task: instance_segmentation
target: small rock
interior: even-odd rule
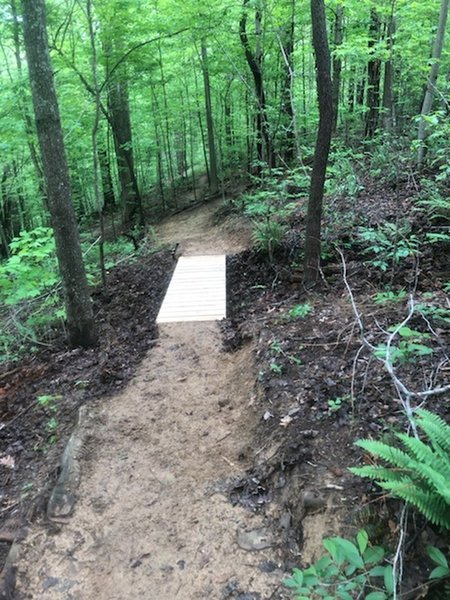
[[[237,539],[238,545],[243,549],[249,551],[258,551],[272,546],[274,542],[268,528],[263,527],[248,531],[238,530]]]
[[[47,577],[44,581],[42,585],[43,590],[48,590],[48,589],[57,585],[60,583],[60,579],[59,579],[55,577]]]
[[[163,572],[167,574],[171,573],[174,571],[174,567],[171,565],[162,565],[160,569]]]
[[[306,491],[303,496],[303,502],[304,508],[308,511],[314,511],[323,508],[326,504],[326,497],[321,494],[317,492],[311,491]]]
[[[266,573],[271,573],[277,570],[278,567],[276,563],[272,561],[267,560],[260,563],[259,568],[261,572]]]

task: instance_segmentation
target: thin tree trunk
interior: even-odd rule
[[[214,196],[218,193],[219,185],[217,163],[216,151],[214,133],[214,125],[212,111],[211,93],[209,75],[207,50],[205,37],[201,39],[201,61],[204,84],[205,100],[205,110],[207,126],[209,156],[210,178],[210,193]]]
[[[294,160],[295,156],[299,154],[298,149],[299,145],[296,124],[296,120],[294,96],[294,67],[293,63],[294,43],[295,19],[295,0],[291,0],[291,13],[290,20],[285,29],[285,33],[284,40],[280,40],[280,44],[284,67],[284,78],[281,99],[282,108],[281,113],[285,115],[285,139],[283,144],[284,152],[282,152],[285,161],[288,165]]]
[[[35,145],[34,128],[28,105],[24,96],[22,84],[18,85],[18,99],[24,123],[26,137],[31,159],[35,170],[39,192],[43,200],[46,207],[46,197],[43,173],[37,150]],[[20,35],[19,37],[20,26],[18,16],[16,0],[11,0],[11,9],[13,20],[13,28],[14,50],[16,66],[21,80],[23,75],[22,68],[22,60],[21,55],[22,51],[20,43]]]
[[[161,127],[158,126],[160,114],[159,106],[156,94],[153,85],[151,86],[152,100],[152,108],[155,140],[157,148],[157,171],[158,185],[160,194],[161,204],[163,211],[167,210],[167,205],[164,187],[164,176],[163,155],[164,143],[162,139],[162,135],[160,132]]]
[[[126,82],[118,79],[110,79],[108,86],[108,106],[113,135],[114,144],[117,160],[117,165],[121,190],[121,197],[123,208],[123,222],[127,225],[131,224],[134,215],[138,212],[141,225],[145,225],[145,220],[142,207],[142,202],[135,174],[134,165],[131,124],[129,107],[128,90]]]
[[[99,218],[101,236],[99,246],[99,263],[103,287],[106,289],[107,284],[106,277],[104,250],[105,227],[104,222],[104,210],[103,199],[101,198],[99,173],[100,169],[98,153],[98,134],[101,110],[100,105],[100,96],[97,73],[97,52],[92,11],[92,0],[86,0],[86,16],[88,23],[89,33],[91,48],[91,63],[93,87],[95,100],[95,115],[91,133],[92,139],[93,168],[94,180],[94,190],[96,206],[98,212]]]
[[[176,200],[175,181],[171,143],[170,134],[169,112],[166,85],[162,55],[161,44],[158,42],[159,64],[163,97],[165,131],[166,145],[166,154],[168,171],[172,193],[173,200]]]
[[[368,79],[367,102],[368,110],[366,118],[365,137],[369,138],[373,137],[378,125],[380,102],[380,91],[381,59],[372,56],[368,64]],[[375,9],[371,9],[371,20],[369,36],[369,53],[373,53],[375,44],[379,41],[381,24],[379,16]]]
[[[201,135],[203,153],[208,182],[209,185],[211,185],[210,167],[209,167],[207,146],[202,117],[198,98],[199,94],[197,74],[195,67],[193,64],[194,81],[195,85],[195,98],[197,110],[197,115],[199,123],[199,127]]]
[[[392,12],[389,18],[387,29],[387,45],[389,53],[389,58],[385,63],[384,74],[383,97],[382,103],[383,105],[383,126],[386,131],[391,131],[395,128],[396,122],[396,118],[394,96],[393,86],[394,84],[394,65],[393,61],[394,49],[395,19],[394,12],[395,0],[393,0],[392,7]]]
[[[339,109],[340,85],[341,81],[342,59],[334,53],[332,63],[333,72],[332,83],[333,87],[332,91],[333,101],[333,133],[335,133],[337,128]],[[344,8],[340,3],[336,8],[334,26],[334,51],[336,52],[342,44],[343,40],[343,22]]]
[[[186,101],[189,111],[189,147],[190,153],[191,173],[192,187],[194,195],[194,201],[197,202],[197,191],[196,187],[195,166],[194,143],[194,130],[192,120],[192,112],[190,108],[190,96],[189,89],[187,81],[185,82],[186,94]]]
[[[266,100],[262,71],[262,55],[259,49],[259,44],[261,21],[261,14],[259,10],[256,10],[256,33],[257,41],[255,53],[251,50],[246,28],[247,26],[247,16],[246,7],[249,0],[243,0],[244,11],[240,21],[239,29],[241,42],[244,49],[246,59],[253,76],[258,107],[256,115],[257,137],[257,151],[258,159],[261,164],[258,165],[258,173],[261,172],[262,163],[266,163],[271,167],[275,167],[274,157],[268,122]],[[264,146],[266,151],[264,154]]]
[[[437,32],[433,48],[432,57],[432,64],[427,84],[426,91],[421,110],[421,117],[419,122],[418,137],[419,146],[417,159],[419,168],[421,168],[424,160],[426,147],[425,141],[426,139],[426,116],[430,113],[432,106],[435,88],[437,82],[446,26],[448,15],[450,0],[442,0],[438,24]]]
[[[331,141],[333,116],[332,85],[330,63],[330,56],[328,43],[324,0],[311,0],[311,9],[314,51],[316,59],[317,85],[319,109],[319,126],[317,135],[306,222],[304,270],[304,283],[309,284],[317,280],[319,271],[321,244],[321,231],[322,209],[325,178]]]
[[[56,252],[62,280],[67,316],[67,325],[70,343],[74,346],[91,347],[97,342],[91,302],[82,257],[79,235],[71,198],[71,191],[59,111],[49,53],[44,0],[22,0],[25,43],[36,123],[50,210],[55,237]]]
[[[105,210],[110,211],[114,210],[116,203],[109,159],[108,153],[106,148],[102,146],[98,149],[98,153],[101,175],[102,187]]]

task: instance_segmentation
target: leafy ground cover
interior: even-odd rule
[[[349,539],[363,527],[373,544],[382,544],[393,554],[401,526],[401,505],[373,483],[353,477],[347,468],[377,462],[354,444],[357,439],[366,438],[392,443],[396,433],[408,427],[404,411],[390,376],[381,360],[388,354],[398,376],[408,389],[419,391],[448,385],[449,362],[448,245],[422,245],[431,225],[415,208],[420,191],[412,180],[405,180],[395,188],[366,180],[364,190],[351,200],[337,197],[325,221],[326,253],[320,284],[311,290],[302,289],[292,256],[303,235],[303,209],[301,201],[289,219],[290,230],[270,260],[255,249],[229,259],[229,283],[231,312],[224,326],[225,345],[230,351],[252,336],[258,339],[259,396],[256,403],[261,416],[257,437],[255,465],[246,478],[230,483],[230,498],[257,511],[268,510],[285,541],[286,566],[305,566],[315,558],[307,553],[316,526],[323,538],[336,532],[336,519]],[[447,552],[448,536],[425,520],[419,513],[408,521],[402,593],[407,597],[443,598],[449,590],[424,583],[433,567],[426,549],[429,544]],[[448,420],[448,393],[428,397],[421,405]],[[363,342],[355,308],[361,317],[365,341],[374,347],[371,352]],[[355,306],[351,302],[343,276],[344,263]],[[410,312],[409,295],[414,296],[414,310],[405,326],[400,326]],[[311,491],[319,498],[317,502],[306,503]],[[310,511],[323,514],[316,521]],[[279,510],[267,509],[275,502]],[[398,233],[400,211],[402,233]],[[341,248],[342,255],[332,248]]]

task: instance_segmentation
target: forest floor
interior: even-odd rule
[[[347,538],[364,525],[373,542],[396,543],[398,506],[382,497],[374,502],[372,486],[348,473],[347,467],[360,463],[362,453],[352,445],[356,438],[387,435],[402,422],[402,412],[385,370],[363,352],[353,310],[346,293],[338,257],[326,261],[321,284],[310,292],[302,289],[291,266],[303,217],[292,223],[291,240],[272,264],[249,248],[250,228],[217,201],[173,216],[158,228],[159,239],[170,244],[179,243],[182,254],[228,253],[228,318],[219,324],[208,323],[161,325],[158,333],[154,321],[174,264],[167,251],[130,265],[115,268],[109,275],[108,290],[95,294],[96,312],[102,340],[100,351],[48,350],[21,363],[0,379],[3,403],[0,475],[2,479],[0,542],[6,554],[15,538],[20,540],[18,558],[4,571],[12,599],[36,598],[69,600],[143,598],[150,600],[185,598],[263,600],[289,598],[280,581],[293,566],[306,564],[319,557],[322,537],[345,530]],[[405,302],[387,305],[373,302],[383,278],[350,246],[346,253],[348,279],[372,341],[383,341],[383,331],[405,317]],[[66,518],[47,518],[46,507],[58,473],[57,466],[80,406],[84,406],[78,427],[81,480],[73,513]],[[448,279],[448,256],[424,255],[419,269],[413,263],[396,270],[392,289],[408,289],[414,281],[418,300],[425,300],[430,290],[445,303],[442,287]],[[448,329],[435,329],[440,361],[426,356],[402,366],[401,377],[414,389],[448,382]],[[399,210],[414,219],[408,187],[392,195],[375,187],[350,208],[371,224],[392,220]],[[419,584],[426,566],[425,545],[445,543],[426,523],[419,522],[411,537],[405,579],[408,590]],[[310,308],[302,318],[292,318],[291,309],[306,302]],[[427,406],[435,411],[446,410],[441,398],[431,398]],[[339,209],[344,224],[348,207],[343,201]],[[421,327],[418,316],[412,326]]]

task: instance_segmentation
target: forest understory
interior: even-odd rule
[[[393,188],[367,178],[362,192],[351,203],[343,197],[335,197],[324,221],[330,244],[323,262],[321,282],[308,291],[302,287],[295,264],[304,230],[304,199],[294,199],[283,242],[269,256],[257,247],[232,254],[228,248],[228,318],[221,323],[223,355],[253,346],[257,378],[249,404],[248,442],[239,451],[237,472],[215,483],[218,492],[261,519],[271,536],[276,558],[260,562],[260,573],[270,572],[277,581],[268,595],[242,588],[238,580],[228,581],[217,598],[264,599],[290,597],[281,582],[293,568],[313,563],[322,555],[322,538],[337,534],[352,539],[363,527],[373,544],[383,545],[393,554],[402,527],[406,540],[401,598],[446,598],[445,584],[426,581],[432,565],[425,548],[431,544],[445,552],[449,539],[418,514],[411,516],[405,526],[401,519],[402,505],[372,484],[349,473],[348,468],[371,460],[353,442],[362,438],[392,440],[395,431],[405,429],[405,416],[388,372],[363,345],[361,335],[376,346],[385,344],[391,327],[403,322],[408,314],[408,293],[423,310],[411,315],[404,326],[421,335],[419,346],[398,345],[404,354],[395,372],[407,388],[418,391],[447,385],[450,366],[448,357],[449,333],[445,317],[449,266],[448,247],[438,245],[397,261],[387,255],[387,270],[379,270],[358,236],[359,227],[372,228],[397,221],[399,212],[411,235],[421,237],[429,226],[414,208],[418,189],[414,179],[406,179]],[[105,396],[111,399],[132,380],[138,365],[159,339],[154,321],[175,264],[169,249],[110,270],[107,289],[94,292],[95,312],[101,339],[98,349],[68,350],[62,335],[47,348],[6,367],[0,379],[2,418],[1,474],[2,480],[0,543],[4,561],[14,541],[23,539],[34,522],[54,527],[46,518],[47,503],[59,472],[60,457],[75,423],[78,408]],[[205,216],[212,243],[219,224],[229,223],[236,236],[235,214],[241,198],[215,206],[208,205],[180,214],[178,228],[195,235],[196,215]],[[441,395],[426,397],[426,408],[448,419],[448,407]],[[15,569],[13,562],[4,569],[4,597],[13,597]],[[169,237],[178,231],[168,223]],[[364,331],[360,329],[355,309],[361,317]],[[192,241],[185,247],[195,251]],[[49,399],[36,404],[36,398]]]

